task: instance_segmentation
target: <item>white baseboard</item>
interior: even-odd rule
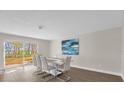
[[[78,65],[72,65],[71,67],[79,68],[82,69],[92,71],[103,73],[114,75],[123,77],[122,76],[121,73],[119,73],[107,71],[102,70],[98,69],[91,68],[76,66]]]

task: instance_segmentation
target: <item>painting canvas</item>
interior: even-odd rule
[[[66,40],[62,41],[62,54],[65,55],[79,55],[79,40],[77,39],[68,39],[70,40]]]

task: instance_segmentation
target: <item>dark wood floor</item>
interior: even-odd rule
[[[122,81],[121,77],[107,74],[95,72],[86,70],[84,70],[76,68],[71,68],[71,69],[68,74],[71,78],[70,82],[122,82]],[[20,68],[16,68],[8,70],[3,73],[0,73],[0,81],[3,82],[41,82],[45,81],[41,78],[43,76],[34,74],[35,68],[34,70],[33,66],[26,66],[25,69]],[[53,79],[48,82],[61,82],[61,81],[57,79]]]

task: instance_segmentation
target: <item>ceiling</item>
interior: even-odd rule
[[[22,10],[23,11],[18,10],[14,11],[10,10],[2,11],[1,9],[0,14],[0,32],[3,33],[12,34],[22,36],[31,37],[35,38],[51,40],[55,39],[68,38],[72,38],[82,34],[97,31],[101,31],[105,29],[111,29],[109,28],[119,27],[123,25],[124,21],[124,11],[114,10],[116,11],[110,10],[101,10],[97,11],[87,10],[74,10],[76,11],[68,10],[63,11],[61,10],[55,11],[48,10],[50,11],[44,10]],[[41,26],[41,29],[39,29],[39,26]]]

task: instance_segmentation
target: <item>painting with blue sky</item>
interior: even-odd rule
[[[62,41],[62,54],[65,55],[79,55],[79,40],[77,39],[68,39],[70,40],[66,40]]]

